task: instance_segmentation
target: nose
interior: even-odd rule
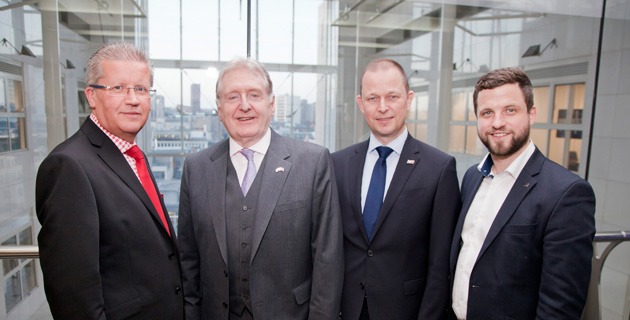
[[[244,112],[247,112],[250,108],[251,110],[251,106],[248,100],[247,99],[247,95],[245,94],[243,94],[241,98],[241,101],[239,105],[239,109]]]
[[[380,101],[378,105],[377,109],[379,112],[384,113],[387,111],[388,107],[386,102],[385,100],[387,99],[380,99]]]
[[[135,90],[134,91],[133,87],[129,87],[128,89],[127,87],[127,93],[125,97],[128,103],[133,104],[139,104],[140,100],[139,100]]]
[[[496,113],[492,120],[492,126],[495,128],[500,128],[504,126],[505,124],[505,120],[503,116],[499,113]]]

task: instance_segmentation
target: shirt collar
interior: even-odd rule
[[[406,126],[404,131],[396,138],[386,145],[391,148],[395,152],[399,155],[401,154],[403,147],[408,136],[408,132]],[[370,136],[368,148],[368,153],[375,151],[376,147],[382,146],[381,142],[379,141],[373,133],[371,133]]]
[[[89,117],[100,130],[108,136],[117,147],[123,154],[135,145],[136,145],[136,142],[131,143],[113,134],[107,130],[101,125],[96,116],[94,113],[91,113]]]
[[[524,151],[506,168],[505,172],[516,178],[521,172],[529,159],[535,151],[535,146],[533,142],[529,139],[528,145]],[[493,161],[489,152],[480,163],[477,168],[485,178],[486,177],[492,174]]]
[[[268,126],[266,132],[260,140],[247,149],[250,149],[257,153],[265,155],[270,145],[271,139],[271,130]],[[235,140],[230,137],[229,140],[229,149],[230,157],[234,156],[234,155],[244,148],[238,144]]]

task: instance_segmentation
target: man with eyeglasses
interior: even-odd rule
[[[184,319],[180,266],[173,228],[163,201],[144,155],[136,144],[135,138],[149,117],[153,77],[149,59],[143,51],[128,43],[113,43],[101,48],[88,60],[86,96],[92,112],[78,132],[55,148],[43,161],[38,171],[36,185],[36,204],[37,216],[42,226],[38,236],[45,291],[54,319]]]

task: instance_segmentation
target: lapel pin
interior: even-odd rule
[[[529,187],[529,183],[525,183],[527,184],[524,184],[524,187],[528,188]]]
[[[414,165],[415,164],[415,160],[409,159],[408,159],[406,163],[406,164],[410,165]]]
[[[282,167],[277,167],[275,170],[276,174],[278,172],[283,172],[286,170]]]

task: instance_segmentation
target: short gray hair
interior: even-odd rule
[[[251,72],[260,76],[265,79],[267,88],[267,93],[271,96],[273,96],[273,84],[269,75],[263,64],[253,59],[249,58],[235,58],[228,63],[220,72],[216,84],[216,96],[217,102],[220,98],[220,96],[223,85],[223,80],[226,74],[231,71],[242,68],[251,71]]]
[[[119,42],[115,43],[107,44],[100,48],[92,55],[87,64],[86,76],[88,84],[94,84],[103,76],[102,63],[105,61],[126,61],[146,63],[150,70],[150,85],[153,86],[153,69],[147,53],[133,44],[125,42]]]

